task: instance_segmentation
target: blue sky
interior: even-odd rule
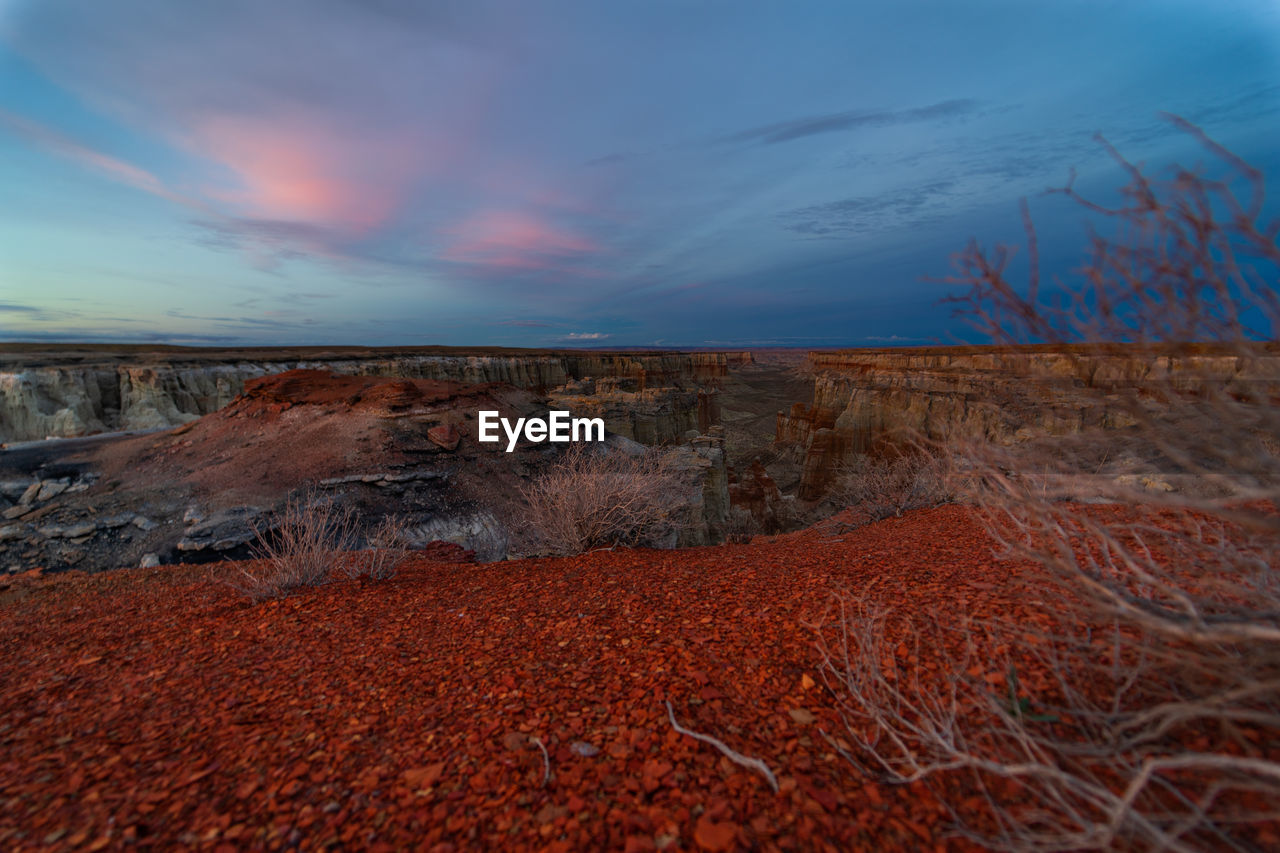
[[[1047,273],[1067,273],[1084,247],[1080,210],[1041,192],[1079,171],[1078,188],[1101,194],[1124,180],[1092,135],[1100,131],[1128,158],[1152,166],[1203,159],[1196,145],[1157,116],[1162,110],[1180,114],[1275,178],[1280,170],[1280,5],[1273,2],[853,2],[498,2],[94,0],[0,0],[0,339],[170,342],[192,344],[827,346],[949,341],[960,334],[935,281],[971,236],[986,244],[1019,240],[1018,199],[1030,196]]]

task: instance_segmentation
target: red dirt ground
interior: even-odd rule
[[[1029,604],[1013,597],[1012,568],[991,559],[988,540],[966,509],[945,506],[832,537],[815,530],[746,545],[676,551],[611,551],[572,558],[471,565],[417,561],[388,583],[339,582],[277,602],[249,605],[222,582],[235,568],[225,565],[58,575],[17,583],[0,595],[0,847],[7,849],[286,849],[935,850],[963,847],[946,836],[947,813],[929,788],[880,786],[855,775],[818,732],[841,729],[831,698],[815,685],[817,659],[805,621],[821,611],[830,588],[871,583],[910,610],[1019,618]],[[782,787],[775,795],[761,776],[726,760],[713,748],[672,730],[663,704],[669,699],[681,724],[768,763]],[[552,778],[544,787],[542,755],[531,736],[546,744]]]

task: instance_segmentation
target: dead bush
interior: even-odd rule
[[[253,556],[256,564],[241,565],[238,589],[254,601],[285,596],[301,588],[321,585],[327,581],[334,570],[343,566],[345,559],[343,552],[350,548],[354,540],[355,514],[351,507],[340,507],[333,502],[313,497],[290,497],[285,505],[259,533]]]
[[[685,524],[688,516],[687,483],[664,455],[653,449],[635,456],[574,443],[553,466],[520,491],[527,505],[523,523],[543,550],[559,554],[575,554],[594,549],[618,546],[662,546]]]
[[[906,511],[941,505],[953,499],[947,484],[945,462],[941,457],[921,452],[914,452],[890,458],[861,456],[838,473],[830,496],[841,505],[859,508],[872,521],[901,516]]]
[[[389,515],[384,517],[367,537],[365,549],[350,554],[342,561],[342,567],[347,576],[352,579],[364,576],[372,580],[392,579],[409,555],[410,545],[405,520],[397,515]]]
[[[1024,205],[1032,277],[1024,287],[1005,278],[1009,250],[971,247],[957,260],[961,312],[997,344],[1049,343],[1066,356],[1084,394],[1123,413],[1144,453],[1161,469],[1201,478],[1216,487],[1192,491],[1152,489],[1119,478],[1100,495],[1113,506],[1099,508],[1070,500],[1083,468],[1099,469],[1096,446],[1087,460],[1065,443],[1018,449],[973,443],[963,448],[972,478],[972,494],[1003,557],[1030,565],[1027,602],[1048,601],[1031,626],[940,621],[941,614],[904,615],[863,597],[844,595],[818,631],[824,676],[840,698],[847,729],[837,748],[857,767],[891,781],[908,782],[944,773],[970,773],[987,813],[968,817],[959,830],[990,846],[1021,850],[1099,849],[1250,850],[1267,846],[1259,828],[1280,817],[1280,506],[1278,379],[1263,364],[1280,332],[1280,224],[1261,222],[1265,199],[1262,175],[1184,122],[1171,120],[1201,141],[1222,177],[1179,168],[1158,182],[1113,152],[1130,177],[1121,207],[1105,208],[1061,190],[1118,226],[1118,237],[1094,236],[1081,276],[1041,291],[1035,232]],[[1147,380],[1139,387],[1100,376],[1100,358],[1109,354],[1142,359]],[[920,652],[914,660],[882,645],[889,626]],[[993,668],[1006,676],[995,687],[988,681]]]

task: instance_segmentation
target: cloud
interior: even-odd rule
[[[163,184],[154,174],[16,116],[0,113],[0,128],[12,128],[37,147],[52,150],[135,187],[200,208],[201,225],[220,220],[212,244],[245,243],[253,266],[271,268],[302,253],[363,260],[359,244],[407,226],[401,216],[429,186],[436,206],[443,192],[454,193],[481,173],[473,164],[485,156],[475,139],[500,70],[498,55],[491,50],[522,18],[518,9],[496,16],[472,3],[444,8],[322,0],[261,4],[236,0],[174,14],[158,13],[153,4],[121,0],[109,10],[102,5],[50,2],[26,5],[5,25],[4,40],[52,82],[77,98],[88,112],[134,132],[180,172]]]
[[[861,340],[880,343],[924,343],[937,342],[932,338],[901,336],[896,334],[887,336],[865,336]]]
[[[943,179],[924,184],[886,191],[876,195],[860,196],[793,209],[780,215],[787,229],[800,234],[817,237],[862,233],[915,226],[939,220],[945,214],[940,202],[949,197],[956,182],[950,179]]]
[[[316,256],[333,260],[354,255],[347,248],[347,239],[339,229],[303,222],[218,216],[192,219],[188,222],[199,229],[193,241],[206,248],[243,254],[253,268],[265,272],[275,272],[286,262]]]
[[[41,323],[67,323],[78,319],[85,315],[79,310],[30,305],[25,303],[3,302],[0,305],[0,315],[10,315],[9,322],[14,324]]]
[[[608,333],[594,332],[573,332],[564,336],[559,340],[568,341],[596,341],[610,338],[612,335]]]
[[[382,220],[393,203],[380,193],[378,185],[352,187],[323,177],[323,171],[308,171],[307,158],[300,148],[281,154],[269,145],[248,159],[241,173],[246,179],[246,188],[237,190],[215,190],[205,199],[172,190],[154,174],[77,141],[40,123],[0,109],[0,129],[5,127],[37,149],[53,153],[85,169],[195,211],[199,215],[187,221],[202,231],[194,242],[203,247],[244,253],[253,268],[272,272],[284,262],[314,255],[334,259],[347,256],[347,247],[364,230]],[[278,214],[278,218],[233,215],[226,210],[241,209]]]
[[[205,192],[248,218],[329,226],[350,234],[362,234],[383,223],[400,203],[406,186],[418,174],[420,153],[407,141],[372,139],[357,131],[327,127],[328,122],[318,115],[269,116],[214,114],[187,118],[193,129],[186,137],[186,144],[209,160],[225,167],[233,176],[236,184],[207,187]]]
[[[617,152],[601,156],[587,161],[586,166],[605,166],[614,165],[633,160],[641,156],[631,152]]]
[[[70,138],[40,123],[0,108],[0,127],[4,127],[22,138],[35,148],[52,152],[76,163],[82,167],[154,195],[185,204],[192,204],[190,199],[170,190],[154,175],[121,159],[105,154]]]
[[[575,267],[574,261],[600,252],[601,248],[589,238],[568,228],[560,226],[532,213],[489,209],[474,215],[446,231],[451,242],[440,254],[441,259],[455,263],[479,266],[493,270],[579,272],[587,272]]]
[[[954,99],[922,107],[899,110],[866,111],[858,110],[813,116],[750,128],[721,138],[721,142],[757,142],[761,144],[777,144],[815,135],[871,127],[881,127],[967,116],[977,111],[980,102],[972,99]]]
[[[125,331],[115,328],[90,327],[70,330],[34,330],[17,333],[0,332],[0,340],[16,342],[59,342],[194,345],[232,345],[245,343],[251,339],[242,336],[197,334],[175,332]]]

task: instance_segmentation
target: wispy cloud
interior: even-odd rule
[[[96,327],[85,327],[65,330],[33,330],[16,333],[0,331],[0,340],[24,342],[144,343],[201,346],[214,346],[243,344],[252,340],[250,336],[198,334],[176,332],[134,331],[122,331],[118,328]]]
[[[451,240],[440,256],[446,261],[494,269],[526,271],[586,272],[575,265],[575,261],[600,252],[601,248],[588,237],[533,213],[490,209],[474,215],[446,231]]]
[[[65,323],[72,322],[83,316],[83,311],[72,309],[41,306],[22,303],[6,302],[0,304],[0,315],[9,315],[8,323],[22,325],[33,323]]]
[[[926,343],[935,342],[935,339],[930,338],[895,335],[890,335],[886,336],[865,336],[860,340],[877,343],[894,343],[898,344],[909,343]]]
[[[791,210],[779,215],[787,229],[803,235],[817,237],[836,236],[898,228],[930,221],[942,215],[941,204],[955,186],[954,180],[944,179],[914,186],[896,188],[874,195],[852,197]]]
[[[269,220],[218,216],[192,219],[190,223],[199,229],[196,233],[195,242],[207,248],[242,253],[253,267],[261,271],[276,271],[285,262],[315,256],[334,258],[341,255],[342,236],[339,231],[320,225],[284,220]]]
[[[816,135],[872,127],[880,127],[968,116],[976,112],[981,104],[974,99],[954,99],[911,109],[871,111],[856,110],[805,117],[751,128],[720,138],[725,142],[757,142],[761,144],[777,144]]]
[[[640,155],[630,152],[615,152],[586,161],[586,165],[591,166],[606,166],[619,164],[636,159]]]
[[[424,166],[424,154],[407,139],[370,139],[366,134],[329,126],[320,116],[259,116],[228,113],[193,116],[186,122],[194,127],[185,137],[186,144],[211,161],[223,165],[235,178],[234,185],[209,187],[205,192],[251,219],[325,226],[360,235],[384,222],[401,201],[407,187]]]
[[[185,204],[191,204],[191,199],[170,190],[153,174],[121,159],[103,153],[79,142],[43,124],[0,108],[0,125],[27,141],[33,147],[52,152],[76,163],[80,166],[154,195]]]

